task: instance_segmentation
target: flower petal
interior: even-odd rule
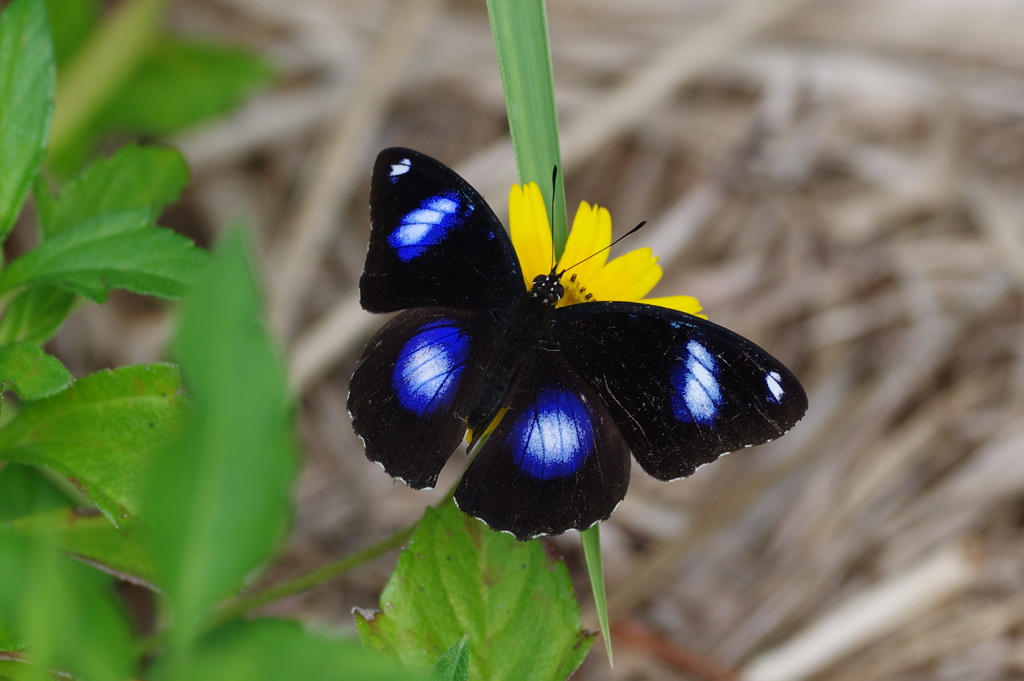
[[[509,225],[512,242],[519,259],[527,289],[531,288],[533,280],[537,275],[548,274],[551,270],[553,259],[553,248],[551,231],[542,194],[536,183],[530,183],[522,187],[513,184],[509,198]]]
[[[607,247],[611,244],[612,226],[611,218],[607,209],[581,201],[577,211],[561,258],[558,265],[559,270],[579,264],[572,270],[582,282],[589,281],[605,266],[608,256]]]
[[[585,280],[583,284],[596,300],[616,300],[639,301],[655,286],[662,276],[662,269],[657,263],[657,257],[653,256],[651,248],[640,248],[612,260],[592,278]]]
[[[647,298],[639,302],[673,309],[707,319],[707,315],[701,313],[703,309],[697,298],[692,296],[680,295],[663,297]]]

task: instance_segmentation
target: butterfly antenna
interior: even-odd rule
[[[553,164],[552,181],[552,193],[550,215],[551,225],[551,257],[552,263],[550,272],[554,275],[557,264],[555,257],[554,217],[555,197],[557,190],[557,184],[558,166]]]
[[[647,224],[646,221],[642,221],[628,232],[612,242],[607,246],[599,250],[587,257],[571,266],[564,269],[556,275],[560,277],[566,272],[574,268],[601,253],[609,249],[627,237],[635,233]]]

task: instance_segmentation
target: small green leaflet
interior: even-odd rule
[[[39,345],[50,339],[58,330],[79,299],[72,291],[52,286],[34,286],[16,295],[0,319],[0,344],[12,341],[22,341]]]
[[[11,527],[20,534],[27,536],[45,536],[50,538],[59,549],[124,580],[156,590],[152,563],[139,536],[141,528],[136,525],[122,529],[115,528],[105,516],[98,514],[89,514],[74,508],[58,508],[17,519],[11,523]]]
[[[151,226],[148,209],[143,208],[98,216],[77,225],[44,242],[38,247],[13,261],[0,277],[0,294],[27,285],[56,285],[78,293],[97,302],[103,302],[109,290],[122,287],[137,293],[169,298],[182,297],[188,290],[196,274],[208,262],[208,254],[186,238],[170,230]]]
[[[24,400],[39,400],[55,394],[68,387],[74,380],[72,374],[54,357],[46,353],[36,345],[19,341],[11,341],[0,346],[0,383],[4,390],[11,390]]]
[[[171,437],[180,427],[185,415],[185,401],[177,394],[180,379],[176,367],[167,363],[124,367],[96,373],[79,380],[71,387],[50,398],[25,404],[21,410],[0,432],[0,459],[48,467],[60,473],[117,525],[125,524],[138,510],[141,472],[148,454]]]
[[[140,208],[148,208],[148,222],[154,222],[162,209],[177,200],[189,180],[189,172],[184,159],[178,151],[165,147],[126,145],[107,158],[97,160],[64,185],[57,197],[50,197],[44,183],[36,183],[35,196],[44,236],[51,237],[91,218],[105,214]]]
[[[355,612],[356,624],[365,645],[397,656],[411,668],[426,671],[454,644],[468,634],[471,679],[521,679],[561,681],[580,665],[596,635],[581,629],[580,612],[566,567],[547,555],[540,541],[520,542],[508,535],[491,531],[482,523],[460,513],[450,501],[438,509],[428,509],[381,596],[381,612]]]

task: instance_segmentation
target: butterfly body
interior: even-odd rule
[[[630,451],[647,473],[664,480],[683,477],[728,451],[769,441],[783,434],[805,413],[806,397],[796,378],[783,365],[753,343],[713,323],[679,311],[641,303],[602,301],[556,307],[564,292],[559,273],[539,274],[528,289],[508,235],[482,198],[455,173],[431,157],[396,147],[379,154],[371,186],[371,239],[360,287],[363,308],[378,312],[400,311],[369,342],[350,384],[349,409],[368,456],[394,477],[420,489],[431,486],[468,429],[474,438],[494,426],[457,487],[454,499],[462,510],[522,539],[587,527],[608,517],[625,493],[630,474]]]
[[[471,434],[481,433],[493,420],[507,402],[509,394],[516,383],[531,349],[541,344],[548,345],[556,305],[563,293],[560,278],[554,274],[537,277],[531,290],[523,295],[513,308],[499,335],[502,340],[493,360],[485,372],[468,417],[467,426]]]

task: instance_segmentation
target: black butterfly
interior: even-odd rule
[[[360,286],[361,306],[373,313],[400,311],[370,341],[351,380],[348,407],[369,459],[382,465],[387,473],[417,489],[430,488],[468,430],[479,435],[507,408],[459,482],[454,498],[461,510],[521,539],[588,527],[608,517],[626,493],[630,471],[630,449],[644,470],[661,481],[684,477],[729,451],[769,441],[787,432],[805,413],[808,401],[800,384],[788,369],[757,345],[709,321],[671,309],[633,302],[589,302],[554,308],[563,292],[559,272],[537,277],[528,291],[509,236],[481,196],[456,173],[433,158],[408,149],[390,148],[378,154],[371,183],[371,238]]]

